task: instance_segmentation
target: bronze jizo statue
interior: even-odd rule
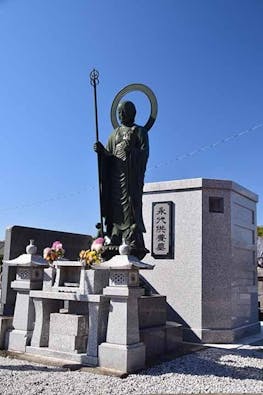
[[[144,245],[143,234],[145,231],[142,214],[142,197],[144,182],[144,176],[149,153],[148,131],[143,127],[134,124],[136,112],[135,105],[130,101],[126,101],[119,104],[117,110],[121,125],[114,130],[110,136],[106,148],[99,142],[95,143],[94,148],[100,156],[102,175],[102,214],[105,218],[106,232],[110,239],[112,245],[119,246],[124,241],[131,246],[132,253],[140,257],[144,256],[147,251]]]
[[[107,259],[119,252],[117,247],[124,243],[130,245],[130,253],[142,259],[148,251],[145,247],[143,237],[145,230],[142,214],[142,198],[144,182],[144,176],[149,153],[149,149],[148,132],[154,123],[157,115],[157,101],[155,96],[150,88],[142,84],[131,84],[125,87],[115,96],[111,109],[111,119],[114,129],[105,148],[99,140],[98,135],[98,130],[96,85],[98,84],[98,73],[95,69],[90,73],[91,83],[94,88],[96,131],[96,142],[93,149],[98,153],[99,173],[101,221],[99,225],[101,235],[105,236],[103,224],[103,216],[105,220],[106,234],[110,240],[110,245],[106,247],[103,255]],[[136,107],[131,101],[125,101],[120,104],[120,100],[128,93],[133,91],[142,91],[148,98],[151,105],[151,113],[145,126],[139,126],[135,124]],[[118,113],[119,123],[117,118]]]

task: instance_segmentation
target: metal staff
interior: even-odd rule
[[[99,83],[99,73],[97,70],[93,69],[90,74],[90,82],[94,89],[94,100],[95,116],[96,136],[96,142],[100,141],[99,140],[98,121],[97,98],[97,94],[96,87]],[[103,221],[102,210],[102,190],[101,169],[101,160],[100,155],[101,154],[97,153],[98,163],[98,169],[99,189],[99,194],[100,214],[100,226],[101,236],[104,237]]]

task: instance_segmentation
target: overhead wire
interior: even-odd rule
[[[185,154],[180,155],[168,161],[160,162],[159,164],[151,166],[148,170],[150,171],[158,168],[161,167],[169,165],[176,161],[182,160],[195,155],[196,154],[212,149],[216,148],[218,145],[226,143],[232,140],[247,134],[256,130],[262,127],[263,127],[263,123],[259,123],[247,129],[237,133],[235,133],[225,138],[219,140],[214,143],[202,146],[192,151]]]
[[[229,136],[219,140],[213,143],[202,146],[194,150],[182,155],[177,156],[173,159],[168,161],[160,162],[158,164],[154,165],[147,169],[147,171],[151,171],[164,166],[168,166],[177,161],[183,160],[205,151],[216,148],[219,145],[223,144],[252,132],[258,129],[263,127],[263,123],[259,123],[247,129],[233,134]],[[67,193],[60,193],[52,197],[35,202],[22,204],[7,208],[1,208],[0,212],[10,211],[27,208],[38,206],[52,202],[69,198],[83,193],[83,189],[87,191],[95,190],[95,186],[88,186],[80,190],[76,191]]]

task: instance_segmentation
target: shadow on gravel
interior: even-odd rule
[[[139,373],[139,375],[146,375],[155,376],[173,373],[188,375],[227,377],[234,379],[244,380],[246,379],[262,381],[263,377],[263,360],[261,351],[251,350],[227,350],[212,348],[214,349],[207,349],[191,355],[187,355],[181,358],[173,360],[145,370]],[[262,360],[262,367],[254,367],[248,359],[253,359]]]
[[[22,371],[31,371],[46,372],[50,373],[55,372],[53,373],[61,372],[65,372],[66,369],[61,368],[57,367],[52,367],[40,366],[30,365],[24,364],[26,365],[0,365],[0,370]]]

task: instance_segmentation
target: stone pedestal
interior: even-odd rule
[[[35,320],[34,329],[31,342],[31,346],[36,347],[48,347],[49,340],[50,318],[51,313],[60,311],[58,310],[63,307],[63,301],[59,300],[53,300],[38,298],[33,298],[33,301],[35,309]]]
[[[27,291],[23,292],[23,290],[16,289],[17,291],[17,296],[15,305],[15,309],[13,321],[13,328],[9,335],[8,346],[8,350],[16,351],[25,352],[26,347],[30,342],[32,335],[33,331],[34,317],[34,307],[32,301],[29,297],[29,293]]]
[[[99,346],[99,366],[107,369],[114,370],[124,373],[130,373],[142,369],[145,365],[145,345],[140,340],[138,306],[138,298],[144,294],[144,290],[139,287],[139,275],[138,266],[143,267],[144,264],[140,262],[137,258],[127,255],[121,255],[114,257],[103,265],[110,267],[110,281],[109,286],[104,289],[103,294],[110,297],[110,308],[108,322],[106,341]],[[148,268],[146,264],[144,268]]]
[[[86,360],[87,364],[94,366],[98,366],[98,345],[106,341],[107,324],[108,320],[109,304],[109,299],[107,296],[91,295],[89,298],[89,331],[87,349],[86,354],[87,352]]]

